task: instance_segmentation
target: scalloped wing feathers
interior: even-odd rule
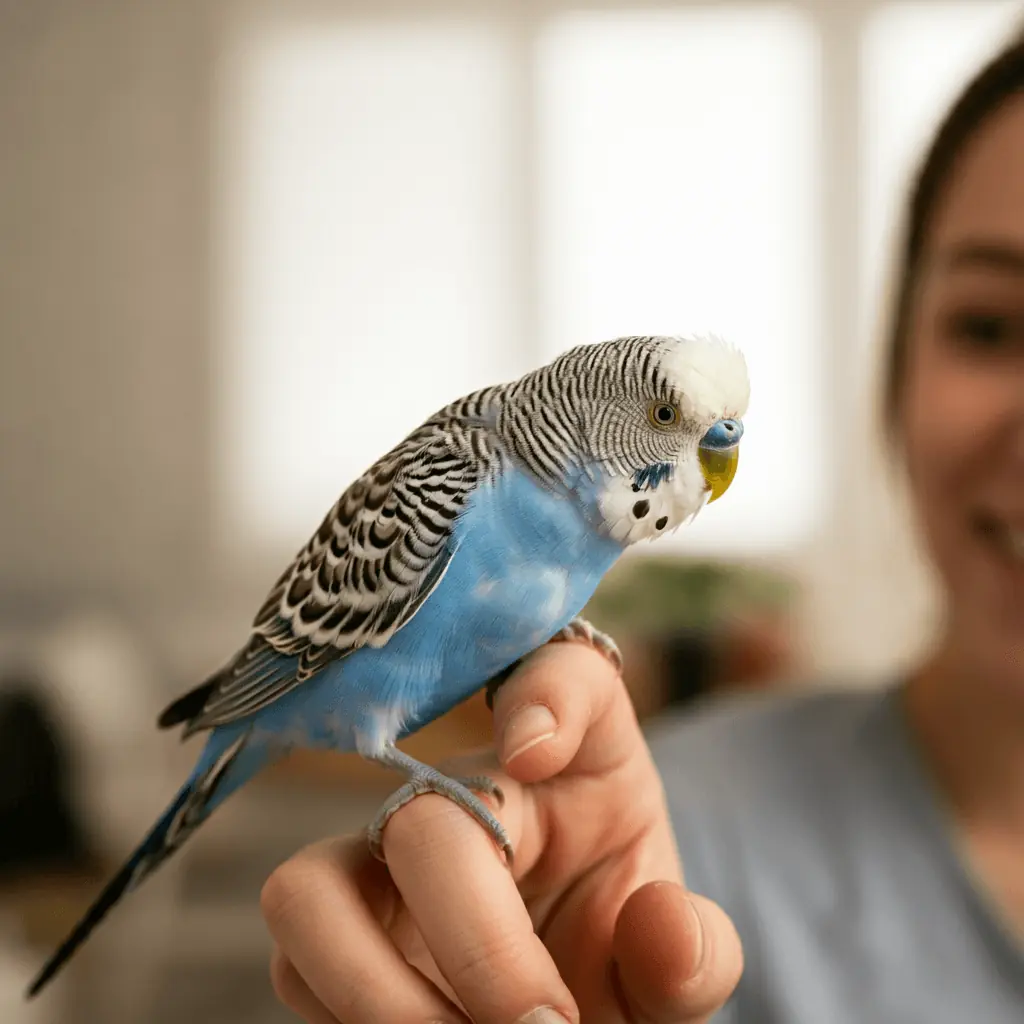
[[[225,669],[206,683],[208,692],[201,709],[189,721],[186,734],[238,720],[270,704],[332,662],[363,646],[382,646],[408,623],[442,578],[456,550],[452,534],[454,524],[475,489],[501,468],[503,456],[483,418],[493,387],[439,412],[373,465],[344,492],[316,532],[279,579],[254,618],[252,638]]]

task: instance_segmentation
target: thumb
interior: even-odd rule
[[[621,995],[636,1024],[689,1024],[706,1020],[729,999],[742,973],[743,959],[739,937],[730,919],[716,904],[671,882],[652,882],[635,891],[624,904],[617,921],[613,941],[613,952]]]

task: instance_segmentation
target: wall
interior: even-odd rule
[[[4,598],[60,602],[82,592],[129,598],[142,593],[164,598],[179,594],[201,574],[208,516],[207,431],[207,94],[209,73],[207,22],[203,0],[141,4],[126,0],[41,0],[32,4],[4,3],[0,34],[0,353],[0,450],[3,454],[0,549]]]

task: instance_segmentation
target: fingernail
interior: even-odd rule
[[[504,758],[505,765],[529,749],[554,736],[557,730],[557,722],[551,710],[545,704],[535,703],[521,708],[514,713],[506,725],[503,736],[503,748],[507,752]]]
[[[546,1006],[536,1008],[518,1019],[517,1024],[569,1024],[568,1019],[551,1007]]]
[[[702,920],[693,901],[687,897],[686,901],[692,916],[695,939],[695,948],[694,967],[691,973],[691,978],[696,977],[703,968],[706,947],[704,930]]]

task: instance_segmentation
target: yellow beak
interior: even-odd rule
[[[710,491],[709,503],[715,501],[727,491],[737,473],[739,450],[738,445],[725,450],[700,447],[698,451],[702,471]]]

